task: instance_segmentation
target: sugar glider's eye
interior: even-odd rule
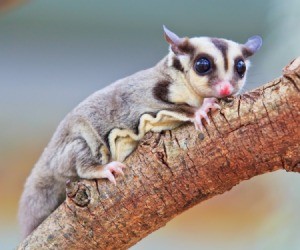
[[[212,64],[210,60],[208,58],[204,57],[200,57],[195,63],[194,68],[197,73],[201,75],[204,75],[210,72],[212,68]]]
[[[243,77],[246,70],[246,66],[245,62],[241,59],[237,61],[236,61],[235,65],[235,69],[237,73],[238,73],[241,78]]]

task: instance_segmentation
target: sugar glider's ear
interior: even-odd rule
[[[250,37],[244,45],[244,49],[245,48],[247,53],[245,53],[249,56],[250,56],[254,54],[261,48],[262,44],[262,38],[259,36],[258,35]]]
[[[164,33],[164,34],[166,41],[170,44],[172,51],[176,54],[184,54],[184,53],[180,47],[182,47],[179,45],[182,45],[186,39],[187,38],[181,38],[179,37],[174,33],[168,29],[167,29],[165,25],[163,25]]]

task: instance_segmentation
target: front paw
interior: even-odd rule
[[[201,107],[197,110],[196,111],[194,115],[194,123],[196,130],[199,130],[203,132],[203,126],[202,119],[204,118],[209,125],[210,123],[210,121],[207,114],[208,114],[209,111],[212,110],[220,109],[220,107],[217,103],[216,104],[217,100],[216,98],[205,98]]]

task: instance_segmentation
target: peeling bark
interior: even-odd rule
[[[222,109],[211,116],[211,125],[206,124],[204,133],[197,132],[192,125],[183,126],[175,130],[158,133],[148,133],[142,141],[137,149],[126,161],[127,167],[125,177],[117,179],[117,187],[105,180],[91,181],[85,180],[67,184],[67,200],[53,213],[29,236],[23,242],[17,249],[127,249],[152,232],[163,226],[174,217],[189,208],[218,194],[224,193],[242,181],[261,174],[281,169],[294,172],[300,172],[300,56],[284,69],[283,76],[253,91],[226,102],[222,101]]]

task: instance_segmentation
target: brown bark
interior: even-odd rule
[[[127,167],[125,177],[117,179],[117,187],[105,180],[91,181],[85,180],[75,183],[68,184],[66,201],[20,245],[18,249],[126,249],[164,225],[175,216],[198,203],[229,190],[242,181],[264,173],[282,169],[287,171],[300,172],[300,57],[291,64],[285,68],[283,76],[249,93],[235,98],[229,102],[222,101],[222,110],[213,114],[211,118],[211,124],[206,126],[203,134],[196,131],[192,125],[183,126],[175,130],[161,133],[148,133],[137,149],[126,161]]]

